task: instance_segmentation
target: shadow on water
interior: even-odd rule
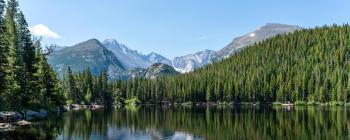
[[[325,107],[294,107],[290,108],[278,107],[279,108],[261,106],[257,107],[190,108],[178,107],[143,106],[130,109],[120,108],[112,110],[86,110],[67,112],[61,116],[37,122],[33,125],[17,129],[10,132],[0,132],[0,139],[117,139],[121,140],[134,139],[206,139],[212,140],[237,139],[349,139],[350,123],[348,119],[350,116],[350,110],[343,107],[323,108]]]

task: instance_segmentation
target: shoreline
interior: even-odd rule
[[[0,111],[0,132],[7,131],[13,131],[16,127],[20,127],[32,124],[31,120],[40,120],[48,118],[51,115],[55,113],[61,113],[69,111],[78,111],[84,109],[88,109],[95,110],[105,108],[103,105],[94,104],[90,105],[71,104],[66,106],[61,109],[56,110],[58,111],[48,113],[45,109],[40,109],[36,111],[30,110],[25,110],[21,112],[9,111]],[[350,102],[327,102],[323,103],[317,102],[311,102],[297,101],[292,103],[270,102],[242,102],[238,103],[232,102],[186,102],[182,103],[162,101],[163,102],[158,102],[152,103],[148,102],[135,104],[135,106],[171,106],[194,107],[222,107],[245,106],[259,106],[282,107],[305,107],[312,106],[333,107],[337,106],[338,107],[350,107]],[[123,107],[128,106],[127,104],[117,104],[118,107]],[[8,120],[4,120],[4,116],[8,115]]]
[[[350,102],[340,102],[336,101],[326,102],[313,102],[315,101],[309,102],[302,101],[290,102],[185,102],[181,103],[173,102],[168,102],[165,101],[161,102],[155,102],[151,103],[149,102],[143,103],[139,103],[135,105],[146,106],[154,106],[158,105],[175,106],[188,106],[205,107],[210,106],[208,107],[215,106],[262,106],[260,105],[267,106],[327,106],[331,107],[333,106],[337,106],[341,107],[342,106],[346,107],[350,107]],[[123,105],[121,106],[125,106],[127,105]]]
[[[56,110],[57,111],[49,112],[47,110],[41,109],[33,111],[34,110],[28,110],[26,109],[20,112],[14,111],[0,111],[0,132],[8,131],[12,131],[16,129],[18,127],[24,126],[31,125],[33,120],[35,121],[40,120],[46,119],[50,116],[56,114],[54,113],[58,114],[69,111],[76,111],[84,109],[89,109],[94,110],[104,108],[104,107],[105,106],[96,104],[88,105],[71,104]]]

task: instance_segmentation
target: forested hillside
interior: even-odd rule
[[[262,102],[287,101],[317,101],[321,102],[336,101],[348,101],[350,90],[350,75],[349,71],[350,65],[350,26],[346,25],[340,26],[334,25],[330,26],[318,27],[314,29],[306,29],[283,35],[279,35],[242,50],[235,55],[229,58],[197,70],[194,72],[175,77],[163,77],[152,80],[140,79],[129,80],[127,81],[123,80],[116,82],[116,86],[121,90],[121,97],[126,98],[130,98],[136,96],[142,101],[169,101],[176,102],[199,101],[222,101],[251,102],[258,101]]]
[[[35,109],[41,108],[52,109],[57,106],[65,104],[63,95],[60,91],[59,82],[55,73],[47,62],[46,55],[41,49],[40,40],[33,39],[28,29],[28,25],[22,12],[18,8],[18,2],[15,0],[10,0],[6,3],[2,0],[0,0],[0,110],[10,110]]]

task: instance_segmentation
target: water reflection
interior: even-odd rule
[[[349,139],[350,123],[348,119],[350,115],[348,109],[341,107],[334,108],[312,107],[294,107],[289,110],[285,108],[257,107],[253,107],[243,108],[239,107],[231,108],[194,108],[172,107],[168,108],[151,106],[153,107],[143,107],[131,109],[99,110],[94,111],[86,110],[65,113],[63,116],[36,123],[35,125],[19,129],[13,132],[0,133],[0,138],[5,139],[21,139],[25,138],[34,139],[56,139],[60,140],[73,139],[91,139],[144,140],[152,139],[156,140],[167,139],[171,140],[186,139],[207,139],[211,140],[238,139]]]

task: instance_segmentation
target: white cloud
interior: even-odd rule
[[[42,24],[39,24],[35,25],[31,27],[29,27],[30,32],[34,35],[37,36],[43,37],[54,38],[61,38],[58,34],[49,29],[46,25]]]

